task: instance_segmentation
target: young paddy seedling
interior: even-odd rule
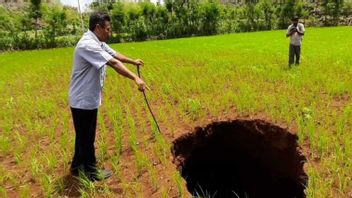
[[[7,137],[0,135],[0,150],[1,154],[5,156],[6,155],[10,152],[10,147],[11,149],[10,143],[10,139]]]
[[[152,185],[153,190],[157,190],[159,187],[158,181],[158,177],[155,169],[153,165],[149,160],[147,164],[147,169],[150,179],[150,181]]]
[[[5,183],[9,180],[11,176],[7,170],[0,164],[0,186],[5,186]]]
[[[102,113],[100,111],[100,116],[98,116],[98,123],[97,123],[99,127],[100,131],[99,136],[97,143],[99,150],[98,154],[97,155],[97,161],[104,161],[105,156],[106,157],[108,149],[108,137],[107,130]]]
[[[169,198],[169,191],[164,187],[159,188],[161,189],[161,197],[164,198]]]
[[[54,171],[58,161],[57,160],[57,154],[56,154],[52,152],[48,152],[44,157],[46,164],[45,162],[46,167],[44,168],[46,168],[46,172],[52,174],[53,170]]]
[[[113,155],[111,158],[112,166],[115,177],[116,178],[119,180],[121,180],[122,175],[122,171],[120,161],[120,157],[118,153],[117,155]]]
[[[26,184],[24,185],[19,187],[19,197],[22,198],[28,198],[32,197],[30,195],[30,188],[28,184]]]
[[[96,187],[93,182],[92,182],[83,174],[81,174],[79,178],[79,188],[80,196],[83,197],[89,198],[90,197],[95,197],[97,191]]]
[[[130,182],[122,184],[123,196],[126,197],[134,197],[143,198],[141,192],[141,188],[140,183],[132,181],[134,182]]]
[[[178,191],[178,197],[184,197],[185,190],[184,187],[183,183],[183,179],[179,172],[177,171],[175,171],[173,175],[173,178],[176,184]]]
[[[151,129],[153,136],[153,137],[156,142],[156,144],[154,144],[154,154],[157,156],[158,160],[164,164],[166,163],[167,157],[169,154],[170,145],[167,142],[164,138],[162,134],[158,131],[158,129],[151,116],[150,117],[149,119],[151,124]]]
[[[33,177],[35,178],[39,178],[41,173],[42,173],[43,168],[40,162],[38,162],[36,158],[33,158],[31,161],[31,172]]]
[[[118,186],[124,188],[122,193],[108,190],[109,182],[90,187],[81,189],[82,197],[145,197],[143,189],[156,188],[161,197],[168,197],[173,195],[170,189],[175,188],[180,197],[188,193],[183,178],[172,173],[159,172],[159,162],[169,170],[170,144],[176,136],[181,135],[183,129],[197,127],[197,123],[206,124],[210,119],[219,117],[232,118],[239,116],[267,116],[275,122],[297,128],[299,143],[307,155],[308,161],[306,169],[309,179],[309,185],[306,191],[307,197],[348,197],[352,187],[350,179],[352,172],[352,137],[351,68],[352,58],[348,52],[350,48],[348,39],[352,37],[351,27],[338,27],[334,28],[308,28],[303,47],[301,65],[288,69],[287,64],[287,41],[284,30],[158,41],[137,43],[124,43],[111,46],[132,57],[140,57],[146,63],[142,70],[142,75],[152,90],[147,95],[156,116],[162,126],[162,133],[158,132],[154,123],[144,105],[143,96],[137,91],[134,83],[116,75],[112,69],[108,69],[108,79],[105,84],[103,101],[99,115],[96,146],[99,162],[111,151],[111,163],[114,174],[118,179]],[[67,100],[67,90],[71,71],[73,48],[55,49],[0,53],[0,90],[2,94],[0,101],[3,106],[0,112],[0,154],[3,160],[0,164],[5,170],[0,172],[0,191],[6,191],[7,196],[36,195],[61,196],[61,194],[50,194],[53,185],[49,180],[56,180],[58,176],[68,172],[74,144],[74,130],[70,111]],[[172,183],[163,185],[157,180],[161,177],[170,177]],[[133,171],[148,172],[138,178]],[[23,182],[22,178],[26,178],[26,184],[22,189]],[[267,40],[273,41],[267,46]],[[32,178],[36,182],[27,182]],[[115,144],[107,146],[107,142]],[[131,164],[128,160],[134,160]]]
[[[39,180],[39,182],[41,186],[43,191],[44,197],[52,197],[53,193],[54,193],[53,182],[52,176],[44,174],[42,174]]]
[[[183,107],[184,112],[190,117],[190,119],[194,120],[198,118],[199,118],[200,114],[200,109],[201,111],[202,106],[199,100],[198,99],[194,99],[188,98],[189,99],[185,99],[182,105]]]

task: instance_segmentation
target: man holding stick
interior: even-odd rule
[[[77,44],[74,52],[74,56],[72,74],[69,91],[69,102],[72,114],[76,137],[75,140],[75,150],[70,170],[72,175],[77,176],[83,175],[92,181],[106,179],[112,175],[111,171],[107,170],[99,170],[96,165],[96,161],[94,144],[96,133],[97,112],[101,102],[102,90],[105,78],[106,65],[111,66],[116,72],[125,77],[133,80],[137,85],[139,90],[142,91],[149,89],[143,80],[129,70],[123,63],[127,63],[135,65],[138,67],[143,65],[143,61],[139,59],[133,60],[110,48],[106,43],[111,35],[111,28],[110,17],[105,13],[94,13],[90,16],[89,23],[89,30],[85,33]]]

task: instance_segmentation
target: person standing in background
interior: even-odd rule
[[[286,37],[290,37],[289,54],[289,66],[291,69],[292,64],[300,65],[300,58],[301,50],[302,40],[305,30],[304,25],[301,23],[299,23],[299,17],[296,16],[291,19],[292,23],[288,28],[287,32]],[[295,60],[294,62],[294,58],[296,58]]]

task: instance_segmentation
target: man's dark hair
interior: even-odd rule
[[[293,20],[299,20],[299,16],[295,15],[290,19]]]
[[[89,21],[89,30],[94,31],[95,28],[97,24],[102,25],[100,26],[105,26],[105,21],[109,21],[110,22],[111,20],[108,14],[103,12],[96,12],[92,14],[91,15]]]

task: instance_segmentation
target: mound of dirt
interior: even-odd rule
[[[196,128],[195,131],[180,137],[173,142],[172,152],[174,157],[173,161],[176,165],[182,176],[186,180],[188,191],[193,195],[197,195],[203,197],[220,197],[222,198],[233,197],[305,197],[304,189],[309,179],[303,169],[306,158],[300,151],[297,141],[297,136],[290,133],[287,130],[261,120],[235,120],[227,122],[218,122],[212,123],[202,128]]]

